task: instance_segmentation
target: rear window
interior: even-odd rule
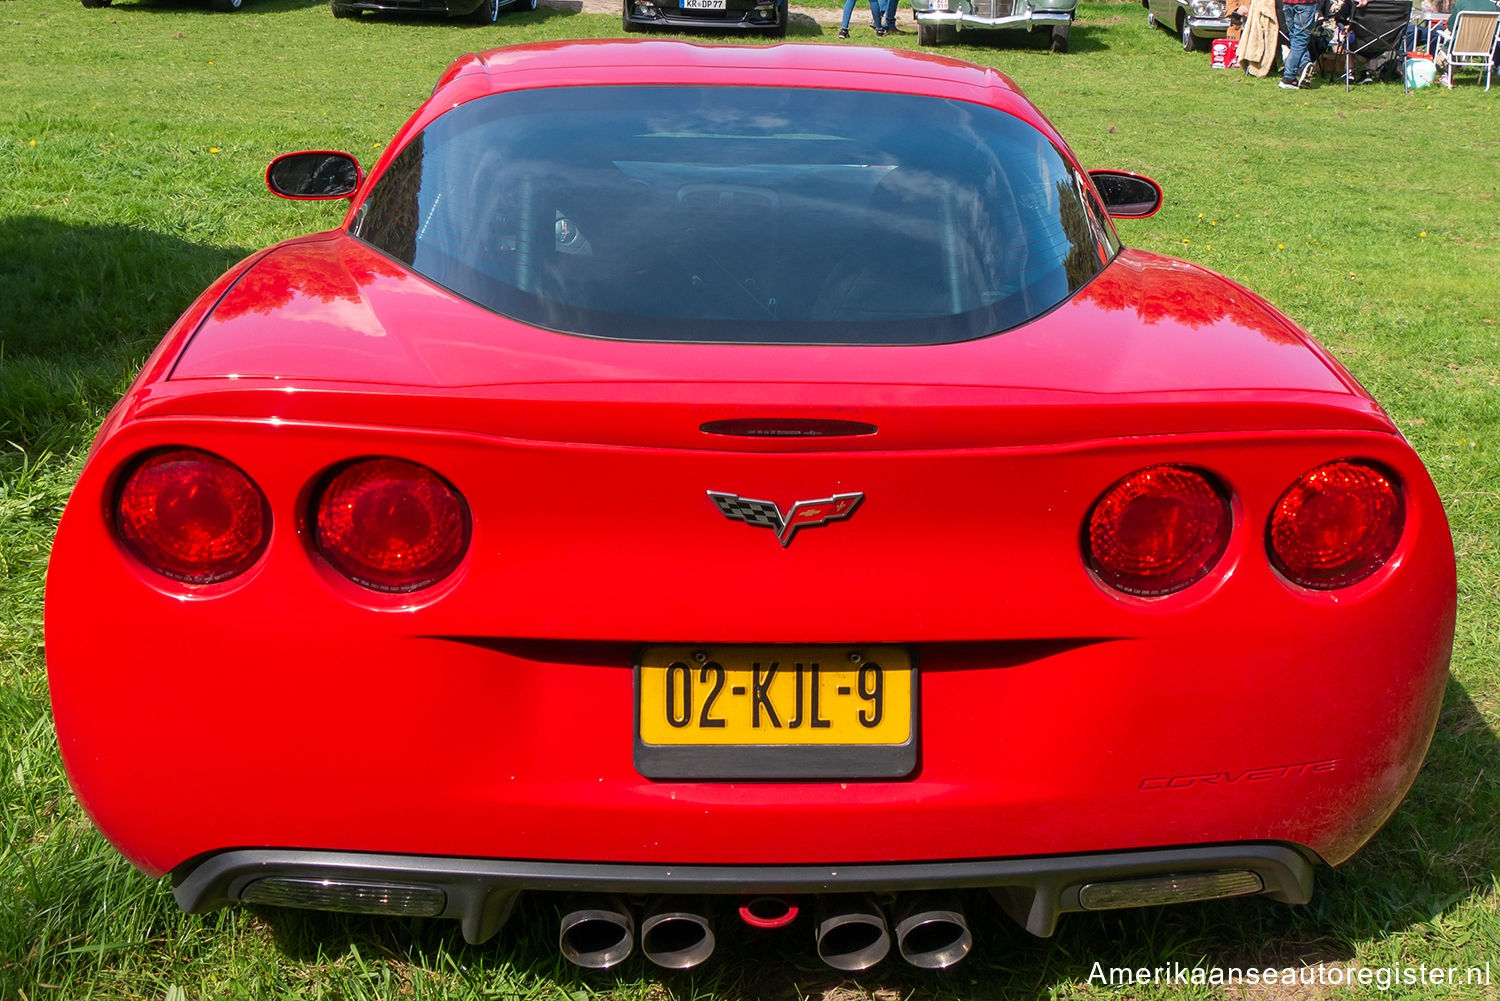
[[[645,87],[550,88],[502,94],[467,103],[436,119],[395,158],[357,213],[352,233],[431,280],[506,317],[574,335],[646,341],[923,344],[972,339],[1014,327],[1052,308],[1094,277],[1116,248],[1110,230],[1085,197],[1081,180],[1043,134],[1007,113],[966,102],[905,95],[790,88]]]

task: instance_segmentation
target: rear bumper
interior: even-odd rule
[[[173,871],[174,896],[185,912],[198,913],[243,900],[249,887],[269,881],[300,880],[332,887],[363,887],[384,900],[425,893],[425,915],[459,920],[469,943],[484,942],[502,928],[519,891],[696,894],[894,892],[937,889],[989,889],[1009,915],[1034,935],[1051,936],[1062,913],[1111,908],[1091,906],[1085,888],[1154,878],[1233,873],[1249,886],[1248,873],[1260,881],[1260,894],[1285,903],[1306,903],[1312,894],[1314,856],[1304,848],[1271,842],[1032,858],[825,866],[756,866],[593,864],[264,849],[230,850],[191,861]],[[402,913],[390,906],[321,907],[313,900],[314,909],[364,910],[379,913]],[[1186,901],[1228,894],[1184,895]],[[379,888],[398,891],[381,896]]]

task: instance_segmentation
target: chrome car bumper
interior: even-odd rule
[[[913,12],[917,21],[936,24],[951,24],[972,27],[1024,29],[1036,25],[1069,24],[1073,18],[1072,12],[1062,11],[1038,11],[1027,14],[999,17],[987,17],[955,11],[931,11],[917,10]]]
[[[1189,16],[1186,22],[1194,37],[1213,38],[1224,37],[1231,23],[1227,17],[1201,17]]]

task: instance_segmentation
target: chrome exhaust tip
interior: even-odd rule
[[[624,961],[632,952],[635,930],[634,919],[624,902],[614,897],[600,897],[581,901],[581,905],[563,914],[559,929],[559,949],[564,958],[578,966],[589,969],[607,969]]]
[[[889,952],[891,940],[884,914],[872,896],[851,894],[818,897],[816,940],[819,957],[830,967],[847,972],[865,970],[880,962]]]
[[[716,943],[711,923],[704,906],[681,896],[658,899],[649,907],[641,926],[641,949],[650,962],[667,969],[680,970],[690,969],[705,961],[713,953]]]
[[[905,961],[918,968],[935,970],[948,968],[964,958],[972,948],[973,940],[964,914],[954,897],[944,894],[920,894],[907,900],[899,907],[895,935],[900,954]]]

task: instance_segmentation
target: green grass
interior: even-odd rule
[[[936,978],[891,965],[847,979],[815,966],[803,927],[792,937],[753,938],[731,926],[716,959],[694,974],[665,978],[634,958],[618,976],[584,977],[556,959],[550,902],[530,899],[497,944],[464,946],[454,925],[238,909],[198,918],[177,913],[166,888],[138,875],[95,834],[64,781],[50,724],[41,636],[43,575],[51,534],[94,429],[172,319],[216,274],[251,249],[335,222],[339,209],[273,200],[260,186],[264,163],[276,151],[333,145],[370,160],[456,54],[510,42],[617,34],[618,17],[543,10],[481,28],[414,20],[333,21],[324,5],[297,0],[249,0],[243,13],[221,16],[193,3],[135,3],[88,11],[72,0],[0,0],[0,824],[0,998],[582,998],[1223,997],[1214,988],[1166,987],[1113,991],[1089,982],[1090,967],[1209,963],[1283,966],[1318,961],[1466,966],[1490,962],[1500,982],[1500,746],[1500,441],[1500,97],[1463,78],[1458,88],[1406,94],[1396,85],[1287,94],[1270,82],[1207,69],[1207,55],[1186,56],[1133,5],[1086,3],[1066,57],[999,37],[949,52],[1003,69],[1050,115],[1087,164],[1143,170],[1166,185],[1168,206],[1152,220],[1120,225],[1127,243],[1195,259],[1259,290],[1315,333],[1380,398],[1430,466],[1448,508],[1459,558],[1460,607],[1452,680],[1428,764],[1392,823],[1343,871],[1320,873],[1315,903],[1300,909],[1257,900],[1066,919],[1054,940],[1029,939],[980,896],[970,901],[980,948],[962,967]],[[797,19],[793,40],[832,40],[833,29]],[[1434,990],[1432,997],[1500,997],[1493,988]],[[915,49],[913,33],[885,43]]]

